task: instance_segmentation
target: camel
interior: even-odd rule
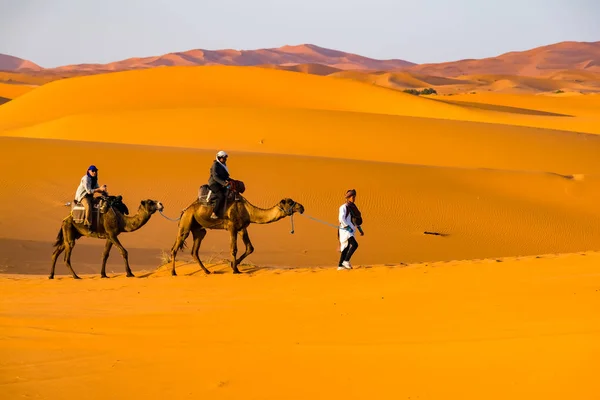
[[[148,199],[142,201],[135,216],[125,216],[128,212],[126,206],[120,202],[120,196],[116,198],[112,196],[107,198],[102,207],[96,231],[92,232],[81,223],[75,223],[71,214],[63,220],[61,228],[54,245],[55,249],[52,256],[52,264],[49,279],[54,279],[56,261],[61,253],[65,251],[64,260],[74,279],[81,279],[73,270],[70,260],[75,241],[83,236],[101,239],[107,239],[103,253],[101,274],[101,278],[107,278],[106,271],[106,263],[113,245],[118,248],[125,262],[127,277],[134,277],[129,265],[127,250],[123,247],[118,238],[119,233],[136,231],[145,225],[156,211],[162,211],[164,206],[158,201]]]
[[[245,198],[238,194],[239,199],[229,204],[221,219],[210,219],[213,207],[202,203],[198,200],[183,210],[179,220],[177,237],[171,251],[172,269],[172,275],[176,277],[176,253],[185,246],[185,241],[191,232],[194,240],[191,253],[194,259],[206,274],[210,274],[209,270],[204,266],[198,255],[201,243],[207,233],[207,229],[217,229],[230,231],[230,247],[232,259],[230,264],[234,274],[239,274],[238,265],[254,251],[247,229],[251,223],[262,224],[272,223],[292,215],[296,212],[303,213],[305,207],[289,198],[285,198],[269,209],[261,209],[248,202]],[[237,236],[239,232],[246,247],[244,254],[237,258]]]

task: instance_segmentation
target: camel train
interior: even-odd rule
[[[198,198],[181,212],[176,239],[171,251],[172,265],[172,275],[176,276],[175,264],[177,252],[184,248],[186,240],[191,231],[193,237],[192,256],[206,274],[210,273],[199,257],[199,249],[208,229],[226,230],[230,233],[231,267],[234,273],[240,273],[238,265],[254,251],[247,229],[251,223],[262,224],[272,223],[294,214],[304,212],[304,206],[286,197],[272,207],[265,210],[254,206],[243,197],[244,186],[242,182],[231,180],[221,210],[221,217],[213,218],[214,205],[210,202],[211,192],[208,185],[202,185]],[[71,266],[71,256],[76,240],[84,236],[105,240],[105,246],[102,257],[101,277],[106,278],[106,263],[113,245],[118,248],[124,260],[127,277],[134,277],[129,265],[127,251],[119,241],[118,235],[124,232],[133,232],[143,227],[156,211],[162,212],[164,207],[160,201],[148,199],[141,202],[136,215],[130,217],[127,206],[123,203],[121,196],[108,196],[105,190],[99,190],[100,196],[93,197],[87,221],[85,208],[81,201],[73,202],[70,215],[64,218],[55,243],[49,279],[53,279],[57,260],[60,254],[65,251],[64,260],[74,279],[80,279]],[[244,254],[237,258],[237,239],[239,233],[246,247]]]

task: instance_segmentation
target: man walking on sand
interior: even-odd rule
[[[339,232],[340,248],[341,254],[337,270],[353,269],[349,261],[358,247],[358,244],[355,238],[355,231],[358,229],[363,236],[364,234],[360,225],[355,226],[353,219],[360,221],[359,224],[362,223],[362,218],[360,212],[355,204],[356,196],[356,189],[347,190],[345,197],[346,201],[339,209],[339,219],[340,227]]]

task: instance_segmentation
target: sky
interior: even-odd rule
[[[511,51],[519,51],[563,41],[600,41],[600,0],[268,0],[0,0],[0,52],[29,60],[46,68],[79,63],[106,63],[133,57],[155,56],[171,52],[199,49],[213,50],[222,49],[250,50],[308,43],[379,59],[397,58],[417,63],[452,61],[467,58],[481,58],[494,56]]]

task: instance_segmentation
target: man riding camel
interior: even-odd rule
[[[83,205],[85,209],[85,219],[84,224],[91,232],[93,229],[92,224],[91,213],[93,205],[93,198],[95,193],[100,193],[107,194],[107,186],[103,185],[101,188],[98,183],[98,170],[95,165],[91,165],[88,169],[86,174],[82,177],[79,185],[76,191],[75,198],[75,202]]]
[[[220,217],[216,214],[221,212],[221,206],[229,186],[230,175],[226,164],[228,157],[227,153],[224,151],[219,151],[216,155],[216,159],[214,160],[210,170],[210,176],[208,184],[212,193],[210,196],[215,198],[213,212],[210,218],[213,219],[217,219]]]

